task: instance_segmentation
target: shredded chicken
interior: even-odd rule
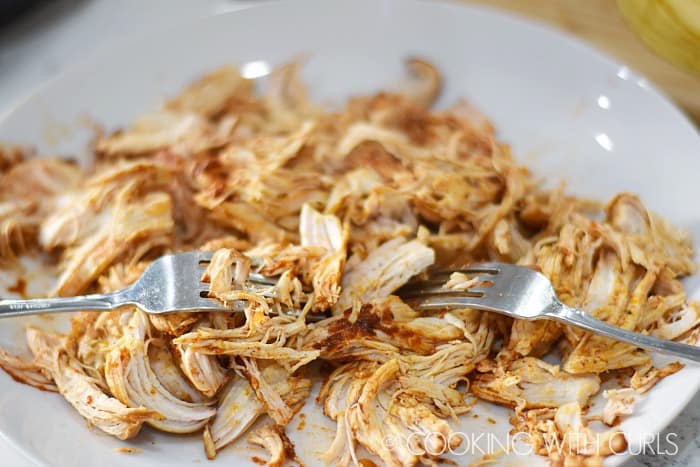
[[[325,253],[318,261],[311,265],[310,270],[314,292],[314,309],[321,312],[334,305],[339,299],[341,288],[340,284],[346,257],[346,249],[347,235],[344,233],[339,219],[332,215],[322,215],[307,204],[301,208],[299,226],[300,242],[302,247],[320,247],[325,249]]]
[[[28,335],[28,341],[31,349],[35,356],[35,363],[46,371],[54,382],[60,393],[75,409],[93,425],[105,432],[120,439],[128,439],[137,435],[143,423],[147,420],[157,419],[161,417],[158,412],[144,407],[124,404],[117,399],[107,394],[101,389],[96,381],[84,372],[79,361],[75,358],[70,356],[66,350],[63,338],[36,330],[32,330]]]
[[[216,452],[237,439],[261,416],[265,413],[263,405],[258,399],[253,389],[245,378],[238,377],[233,380],[228,387],[224,389],[224,394],[217,408],[217,413],[211,425],[206,427],[204,435],[205,452],[208,458],[212,459],[216,456]]]
[[[617,389],[607,390],[603,392],[603,396],[607,401],[602,413],[601,420],[609,426],[613,426],[622,415],[629,415],[633,413],[634,407],[638,393],[632,388],[625,388],[621,389]]]
[[[336,312],[341,312],[351,306],[354,300],[364,303],[385,297],[405,283],[412,277],[425,270],[435,262],[434,251],[417,240],[406,241],[400,237],[385,243],[369,253],[366,258],[351,265],[343,276],[342,286],[343,290],[335,307]]]
[[[28,328],[27,339],[33,359],[0,350],[0,366],[17,381],[60,394],[92,425],[122,440],[136,436],[143,424],[172,433],[201,432],[208,459],[244,435],[268,452],[268,466],[299,462],[284,429],[307,401],[319,366],[332,366],[316,402],[337,429],[332,443],[317,450],[326,464],[361,465],[357,450],[362,447],[390,466],[437,465],[444,450],[457,447],[456,424],[469,425],[466,415],[475,403],[496,403],[513,410],[513,428],[529,433],[535,451],[557,465],[597,465],[627,444],[621,431],[595,432],[587,423],[596,420],[611,426],[634,413],[635,403],[658,382],[683,368],[676,362],[656,369],[646,351],[552,321],[523,321],[466,308],[418,312],[393,294],[414,276],[441,269],[461,269],[473,262],[502,261],[537,268],[551,280],[561,300],[615,326],[663,338],[695,343],[700,332],[700,305],[687,299],[681,280],[696,271],[689,234],[647,209],[639,197],[624,192],[601,204],[567,195],[563,185],[549,190],[515,160],[486,117],[464,100],[437,112],[430,109],[442,88],[440,71],[417,57],[406,62],[410,77],[400,89],[351,98],[343,108],[329,111],[311,102],[299,77],[299,62],[274,70],[263,92],[231,65],[214,71],[121,130],[96,138],[94,165],[84,168],[60,159],[36,157],[30,149],[0,146],[0,269],[16,268],[23,253],[57,263],[49,296],[115,291],[135,281],[153,259],[164,253],[193,250],[214,252],[201,280],[209,283],[208,295],[232,309],[224,312],[148,315],[129,307],[113,312],[75,314],[65,335]],[[481,283],[485,278],[457,272],[441,286],[457,293]],[[607,402],[601,411],[589,410],[590,400],[601,391],[601,374],[620,383],[602,393]],[[265,286],[248,281],[252,273],[272,279]]]
[[[584,456],[598,458],[624,452],[627,446],[627,442],[622,432],[614,430],[602,433],[597,433],[587,426],[582,417],[580,406],[575,401],[558,407],[553,419],[563,441],[563,452],[565,457]]]
[[[147,350],[149,343],[147,338],[148,320],[143,312],[135,311],[124,328],[124,334],[108,353],[106,359],[105,378],[111,392],[127,406],[142,406],[154,410],[158,415],[148,420],[149,424],[163,431],[175,433],[187,433],[200,430],[216,412],[205,403],[184,401],[171,394],[158,378],[150,366]]]
[[[250,369],[247,378],[239,376],[227,387],[217,409],[217,414],[205,432],[205,451],[210,459],[216,457],[216,452],[237,439],[261,416],[267,414],[280,424],[285,426],[302,406],[304,401],[309,395],[311,383],[308,379],[291,376],[281,366],[274,364],[267,365],[262,371],[254,367],[253,359],[248,359]]]
[[[569,402],[575,401],[582,406],[586,405],[590,397],[597,393],[600,387],[600,380],[597,375],[569,375],[558,367],[532,357],[525,357],[511,363],[503,372],[487,373],[477,376],[472,385],[472,390],[478,397],[495,402],[520,408],[558,407]]]
[[[641,393],[647,392],[649,390],[656,384],[664,378],[681,370],[684,365],[678,362],[673,362],[661,368],[655,368],[651,365],[644,366],[638,369],[633,375],[629,386]]]
[[[282,467],[288,461],[295,461],[299,464],[302,464],[298,461],[293,444],[279,425],[268,424],[254,430],[248,438],[249,443],[263,447],[269,454],[269,458],[266,464],[269,467]]]
[[[0,367],[11,376],[14,380],[46,391],[57,392],[58,390],[51,379],[47,377],[40,367],[34,363],[12,355],[3,349],[0,349]]]

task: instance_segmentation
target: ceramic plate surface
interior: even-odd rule
[[[42,154],[82,157],[90,134],[84,122],[87,115],[114,130],[141,113],[156,107],[162,98],[172,94],[201,73],[227,63],[245,65],[252,74],[302,55],[309,58],[303,74],[315,98],[337,104],[350,95],[370,92],[390,85],[403,77],[402,60],[410,55],[428,58],[444,72],[445,86],[439,105],[445,105],[462,96],[484,111],[497,126],[501,139],[512,144],[516,158],[552,185],[564,179],[573,193],[603,200],[620,191],[638,192],[649,207],[690,230],[697,246],[700,242],[700,139],[697,131],[670,102],[633,71],[562,34],[505,14],[452,4],[390,0],[355,0],[349,1],[305,0],[276,4],[200,19],[137,40],[125,37],[124,43],[91,57],[50,82],[0,119],[0,140],[35,144]],[[160,434],[146,428],[136,440],[124,443],[86,427],[86,423],[61,397],[18,384],[0,371],[0,435],[40,466],[136,466],[247,465],[254,454],[244,441],[223,451],[213,464],[206,461],[199,436],[186,437]],[[645,434],[662,430],[682,409],[700,386],[700,367],[690,366],[661,382],[640,404],[636,413],[622,424],[633,445]],[[308,418],[302,430],[294,420],[288,429],[302,459],[310,466],[331,440],[332,429],[311,399],[304,410]],[[509,429],[506,410],[491,406],[479,408],[480,419],[465,418],[461,428],[467,433],[492,432],[503,438]],[[0,345],[20,352],[23,348],[21,319],[0,321]],[[691,298],[700,298],[700,281],[691,278],[687,283]],[[456,459],[461,466],[481,457],[478,450]],[[114,450],[126,446],[141,448],[141,453],[128,455]],[[510,457],[508,464],[531,465],[531,459]],[[59,326],[58,320],[33,319],[43,327]],[[624,456],[608,460],[608,465],[620,464]],[[497,424],[486,423],[491,416]]]

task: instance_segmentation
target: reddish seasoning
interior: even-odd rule
[[[25,278],[19,277],[14,285],[7,287],[7,291],[11,293],[15,293],[19,295],[23,299],[27,299],[26,290],[27,284]]]
[[[438,458],[437,461],[440,464],[445,464],[453,466],[457,466],[458,464],[454,461],[450,459],[442,458]]]
[[[358,462],[361,467],[377,467],[375,463],[371,460],[370,459],[362,458],[363,459],[359,459]]]
[[[301,431],[302,430],[305,428],[306,422],[306,416],[304,413],[300,413],[299,416],[299,422],[297,426],[297,430]]]
[[[115,448],[114,451],[119,453],[126,454],[136,454],[142,452],[142,448],[130,447],[122,447],[120,448]]]
[[[254,456],[250,459],[256,464],[261,465],[266,465],[267,463],[266,461],[258,457]]]
[[[492,419],[494,418],[488,417],[487,420],[487,422],[495,425],[496,424],[497,424],[496,420]]]
[[[21,384],[30,385],[40,390],[50,392],[56,392],[56,388],[52,385],[46,385],[39,383],[31,383],[21,375],[17,373],[6,370],[7,374],[15,381]]]

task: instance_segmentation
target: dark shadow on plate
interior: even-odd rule
[[[35,34],[53,23],[62,21],[65,17],[86,2],[86,0],[0,0],[0,46],[9,41],[21,40],[27,35]]]

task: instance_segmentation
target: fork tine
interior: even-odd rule
[[[432,278],[424,280],[412,280],[403,285],[400,289],[404,289],[408,290],[417,289],[425,290],[432,289],[439,290],[444,292],[455,291],[459,289],[444,288],[444,286],[449,279],[446,276],[445,278],[439,279]],[[489,277],[482,279],[478,276],[476,276],[479,280],[475,281],[475,287],[487,283],[494,284],[495,282]],[[468,289],[473,289],[471,285]]]
[[[415,283],[419,282],[428,284],[429,283],[442,283],[447,282],[452,274],[456,273],[464,274],[470,276],[476,276],[482,274],[489,276],[494,276],[500,274],[502,270],[485,267],[480,267],[480,264],[479,267],[475,266],[474,268],[458,269],[453,269],[446,271],[437,271],[429,274],[428,279],[417,279],[408,283]]]
[[[425,288],[444,284],[450,277],[454,273],[461,273],[467,275],[477,276],[481,274],[485,274],[489,276],[498,275],[502,270],[495,265],[487,264],[481,265],[481,264],[464,269],[446,270],[429,273],[429,277],[416,279],[409,281],[405,286],[419,286]]]
[[[407,304],[416,309],[423,310],[436,310],[436,309],[469,307],[480,308],[480,302],[478,297],[472,297],[462,294],[458,296],[442,295],[438,296],[418,297],[407,300]]]
[[[200,297],[200,298],[196,300],[196,309],[203,311],[237,311],[239,310],[231,309],[226,306],[221,302],[215,299],[211,298]]]
[[[210,262],[213,256],[213,252],[203,251],[198,251],[197,254],[197,258],[199,262]]]
[[[463,290],[446,289],[441,287],[411,288],[401,288],[394,293],[404,298],[424,298],[436,296],[464,295],[477,297],[483,295],[483,292],[477,293],[474,288]]]
[[[273,278],[268,277],[258,273],[250,273],[248,279],[249,282],[256,283],[264,285],[277,285],[277,280]],[[213,256],[213,252],[198,251],[196,254],[198,263],[210,263]],[[209,264],[198,264],[199,269],[203,274],[207,269]]]
[[[497,281],[494,276],[499,275],[503,270],[504,265],[497,263],[480,263],[461,269],[436,272],[431,274],[427,279],[412,281],[399,288],[395,293],[408,301],[412,301],[415,306],[422,309],[436,309],[454,306],[472,306],[477,307],[483,305],[481,301],[489,292],[493,292]],[[443,288],[445,284],[451,275],[456,272],[473,275],[487,275],[487,277],[464,290],[458,290]],[[484,286],[487,282],[489,285]]]
[[[493,292],[493,288],[491,287],[470,287],[470,288],[463,292],[461,293],[467,292],[471,294],[476,297],[482,297],[488,294],[488,292]]]
[[[449,292],[449,289],[442,288],[442,283],[435,285],[427,284],[420,282],[413,283],[409,282],[395,291],[394,294],[403,297],[409,297],[422,296],[432,294],[439,294],[445,292]]]
[[[264,285],[276,285],[278,281],[276,279],[265,276],[261,274],[255,273],[250,273],[248,279],[249,281],[254,283],[258,283]]]
[[[494,263],[479,263],[472,266],[469,266],[464,268],[447,270],[438,271],[429,274],[431,279],[439,277],[448,277],[454,273],[460,273],[469,275],[482,274],[496,275],[501,272],[503,264]]]
[[[407,283],[402,287],[420,288],[425,289],[433,287],[440,288],[449,280],[449,276],[432,276],[427,279],[420,279],[412,280]]]
[[[455,289],[445,288],[444,286],[448,279],[447,275],[441,278],[433,276],[427,279],[410,281],[398,289],[395,293],[405,297],[413,296],[459,294],[467,294],[477,292],[482,294],[495,285],[495,282],[491,280],[491,277],[497,274],[494,269],[488,268],[483,268],[479,274],[484,274],[484,271],[493,271],[488,276],[482,280],[479,276],[476,276],[479,280],[472,286],[462,289]],[[456,271],[450,271],[442,274],[449,274]],[[483,284],[490,284],[485,286]]]

